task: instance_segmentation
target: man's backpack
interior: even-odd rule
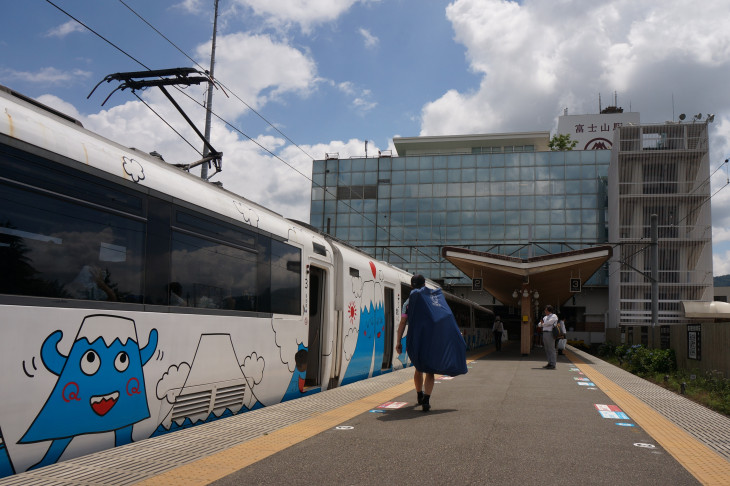
[[[417,370],[427,373],[435,373],[453,376],[467,374],[466,355],[466,344],[452,312],[445,300],[441,289],[430,289],[425,287],[411,291],[408,304],[408,331],[406,337],[406,349],[410,358]]]

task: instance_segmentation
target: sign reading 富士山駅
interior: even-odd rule
[[[558,129],[557,133],[561,135],[567,134],[573,140],[578,142],[573,150],[611,150],[613,143],[613,132],[617,127],[640,123],[640,114],[636,112],[621,113],[592,114],[584,115],[564,115],[559,117]]]

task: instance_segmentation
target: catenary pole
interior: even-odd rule
[[[210,65],[209,74],[210,80],[208,86],[206,109],[205,138],[208,142],[210,140],[211,122],[212,107],[214,71],[216,40],[217,28],[218,6],[219,0],[215,0],[214,13],[214,19]],[[209,163],[203,163],[201,166],[201,178],[208,180],[208,167]],[[208,145],[204,146],[203,157],[207,156],[209,152]]]

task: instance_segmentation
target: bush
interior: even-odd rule
[[[599,357],[606,358],[615,357],[616,345],[611,342],[604,342],[599,346],[597,350],[597,354]]]
[[[675,351],[671,349],[648,349],[641,345],[634,345],[629,347],[621,345],[615,348],[615,355],[621,364],[625,365],[628,371],[635,374],[644,375],[654,373],[668,373],[677,370]]]

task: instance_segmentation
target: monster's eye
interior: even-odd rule
[[[116,356],[114,364],[115,368],[120,372],[124,371],[128,368],[129,364],[129,358],[126,352],[122,351]]]
[[[96,373],[99,369],[101,362],[99,355],[93,350],[89,350],[82,356],[80,366],[83,373],[87,375],[92,375]]]

